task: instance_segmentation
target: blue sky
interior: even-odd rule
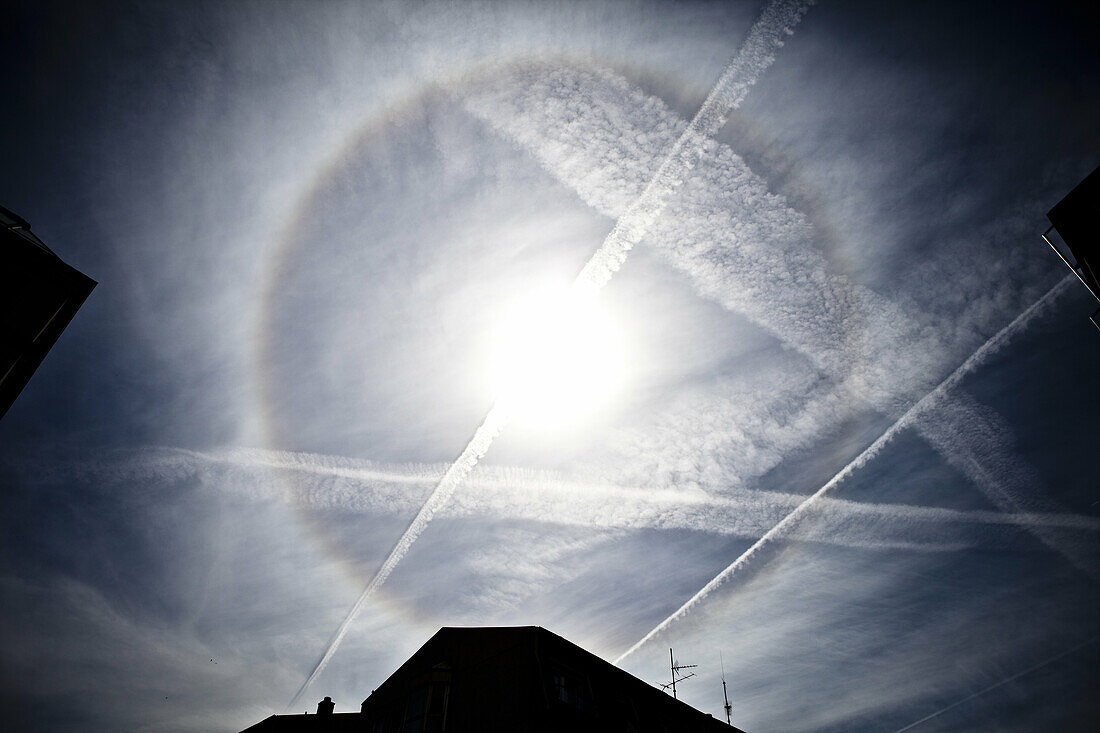
[[[238,730],[286,706],[363,589],[494,404],[494,340],[514,303],[542,287],[568,285],[632,206],[763,15],[761,3],[239,3],[16,4],[0,50],[8,79],[0,199],[66,260],[101,283],[0,425],[2,696],[30,730]],[[721,717],[720,652],[737,724],[748,731],[936,730],[1080,730],[1096,717],[1098,500],[1090,478],[1100,339],[1086,317],[1097,305],[1040,240],[1047,210],[1100,162],[1097,36],[1081,8],[1022,3],[924,4],[914,7],[822,0],[793,22],[770,61],[737,72],[750,85],[719,131],[699,138],[637,244],[597,298],[623,348],[623,368],[586,413],[553,425],[517,414],[360,611],[298,708],[328,694],[349,711],[441,625],[541,624],[654,684],[666,680],[667,648],[699,668],[681,698]]]

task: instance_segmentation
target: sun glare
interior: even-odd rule
[[[607,401],[621,384],[624,369],[622,348],[615,325],[594,299],[579,296],[568,290],[542,292],[524,299],[514,307],[499,329],[493,373],[497,395],[505,401],[514,417],[548,427],[554,427],[574,422],[592,413]]]

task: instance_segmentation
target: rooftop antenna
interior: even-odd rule
[[[722,675],[722,679],[724,702],[724,708],[728,725],[732,726],[731,717],[731,706],[728,699],[726,683],[724,675],[724,661],[720,651],[720,660]]]
[[[670,649],[670,660],[671,682],[666,684],[662,684],[661,688],[665,690],[671,687],[674,700],[677,696],[676,689],[677,682],[681,682],[691,677],[695,676],[695,673],[682,674],[682,670],[689,669],[697,667],[697,665],[678,665],[674,659],[672,647]]]

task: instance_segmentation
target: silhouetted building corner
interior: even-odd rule
[[[1094,296],[1100,301],[1100,167],[1091,173],[1048,212],[1047,217],[1052,225],[1041,235],[1054,251]],[[1100,330],[1100,307],[1091,315],[1090,319]],[[1058,234],[1057,238],[1051,235],[1052,230]],[[1058,238],[1063,246],[1059,246]]]
[[[362,731],[366,733],[732,733],[744,732],[697,710],[564,639],[538,626],[520,627],[443,627],[364,700],[359,713],[331,714],[330,697],[318,704],[318,715],[273,716],[247,729],[248,733],[269,733],[277,731]]]
[[[361,713],[334,713],[335,704],[331,697],[327,696],[317,704],[317,715],[302,714],[272,715],[246,729],[241,733],[362,733],[369,730],[363,727],[364,721]]]
[[[0,207],[0,419],[6,413],[96,285],[95,281],[65,263],[32,232],[28,222],[5,208]]]

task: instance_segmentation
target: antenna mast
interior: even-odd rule
[[[677,696],[676,689],[676,683],[681,682],[691,677],[695,676],[695,673],[682,674],[682,670],[689,669],[697,667],[697,665],[678,665],[675,661],[673,655],[673,649],[670,647],[670,660],[671,682],[666,684],[662,684],[661,688],[666,690],[671,687],[674,700]]]
[[[727,724],[732,726],[731,717],[731,705],[728,699],[726,683],[724,675],[724,662],[720,651],[720,659],[722,674],[722,679],[724,702],[724,708],[727,719]]]

